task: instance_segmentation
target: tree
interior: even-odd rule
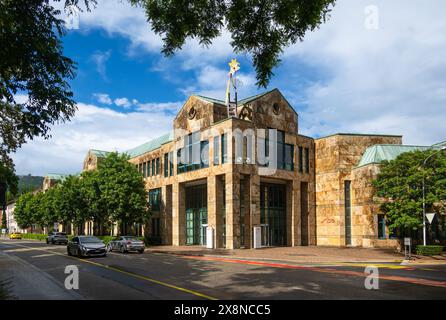
[[[148,216],[146,194],[143,179],[141,175],[132,164],[128,162],[128,155],[115,153],[109,154],[106,158],[101,161],[97,170],[98,178],[100,182],[99,187],[101,194],[101,198],[106,205],[107,215],[114,221],[120,221],[123,228],[121,231],[125,234],[127,224],[134,222],[143,223]]]
[[[2,229],[6,229],[7,227],[6,211],[2,211],[1,214],[2,218],[1,223],[1,227]]]
[[[57,17],[61,13],[51,5],[49,0],[1,0],[0,5],[0,41],[1,45],[0,56],[0,159],[3,164],[12,170],[13,166],[9,154],[16,151],[26,140],[38,136],[49,137],[50,125],[57,122],[69,120],[74,114],[76,107],[70,87],[67,80],[72,79],[75,73],[75,63],[69,58],[64,56],[61,37],[65,32],[64,22]],[[78,6],[78,0],[65,0],[65,7],[69,9]],[[84,0],[85,4],[88,10],[96,1]],[[21,101],[17,98],[18,94],[27,95],[27,101]]]
[[[83,234],[83,230],[82,226],[88,218],[86,206],[82,191],[81,179],[77,176],[68,176],[61,184],[58,202],[60,212],[61,216],[61,222],[64,223],[70,222],[74,224],[78,229],[74,231],[78,234]]]
[[[29,205],[32,200],[31,199],[35,196],[31,193],[25,193],[18,197],[15,207],[14,212],[14,216],[16,220],[19,227],[23,229],[25,229],[32,226],[33,223],[32,218],[32,214],[30,210],[30,205]]]
[[[446,200],[446,156],[443,152],[435,155],[422,167],[423,160],[433,152],[432,150],[423,151],[419,151],[404,153],[398,156],[395,160],[389,161],[384,161],[381,165],[381,169],[374,183],[378,196],[382,198],[381,211],[386,214],[386,220],[390,230],[399,230],[401,234],[409,235],[413,231],[418,230],[422,227],[423,221],[423,205],[422,184],[423,176],[425,177],[426,195],[426,208],[427,212],[442,210],[441,208],[444,204]]]
[[[107,212],[107,206],[102,194],[100,187],[102,182],[99,178],[99,175],[97,170],[93,171],[86,171],[82,173],[81,178],[81,191],[83,199],[85,204],[86,214],[90,220],[94,221],[94,234],[101,235],[103,232],[103,227],[110,222],[109,216]]]
[[[301,0],[297,1],[281,0],[235,0],[231,1],[217,0],[204,1],[200,0],[183,0],[173,1],[151,0],[128,0],[134,5],[143,7],[154,31],[163,37],[164,45],[162,52],[167,56],[173,55],[175,51],[180,50],[188,38],[197,38],[201,45],[209,46],[225,27],[231,33],[232,39],[231,45],[236,53],[248,53],[252,55],[254,65],[257,75],[257,85],[266,87],[273,74],[272,69],[278,65],[280,61],[279,57],[285,47],[303,40],[307,31],[313,31],[326,21],[327,17],[335,3],[335,0]]]

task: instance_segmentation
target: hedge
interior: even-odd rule
[[[42,241],[46,241],[47,235],[45,234],[24,233],[23,233],[22,235],[22,239],[29,239]],[[115,236],[103,235],[105,236],[95,236],[98,238],[102,240],[106,244],[107,244],[111,241],[117,237]],[[73,237],[73,235],[67,235],[67,236],[70,241]],[[143,241],[144,241],[144,238],[142,237],[136,237],[139,239]]]
[[[424,255],[428,256],[433,255],[440,255],[443,251],[444,246],[434,245],[430,245],[422,246],[424,245],[420,245],[416,246],[416,253],[419,255]]]
[[[45,234],[26,233],[21,233],[22,239],[30,239],[34,240],[45,241],[47,237],[47,235]]]

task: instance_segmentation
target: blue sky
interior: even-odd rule
[[[195,40],[189,40],[181,51],[172,58],[165,58],[159,53],[163,42],[151,30],[141,9],[132,7],[122,0],[99,1],[97,8],[90,13],[80,13],[79,30],[70,30],[63,40],[66,54],[78,63],[77,77],[71,83],[79,111],[70,123],[54,125],[50,141],[37,138],[29,142],[13,156],[18,174],[74,173],[81,170],[83,159],[89,148],[123,151],[145,142],[170,130],[173,117],[189,95],[194,93],[223,99],[226,81],[227,63],[234,57],[240,61],[241,98],[278,87],[300,115],[299,133],[316,137],[339,132],[401,134],[407,144],[432,144],[446,139],[446,54],[446,21],[442,15],[446,8],[446,2],[439,0],[425,1],[375,0],[372,8],[369,1],[357,0],[342,0],[336,5],[328,22],[315,32],[308,33],[303,43],[298,43],[285,49],[280,66],[274,70],[275,75],[268,88],[258,90],[250,56],[234,54],[230,46],[230,36],[225,30],[209,49],[200,47]]]

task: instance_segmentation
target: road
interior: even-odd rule
[[[50,245],[35,241],[1,239],[0,244],[0,280],[10,278],[16,298],[23,299],[178,299],[184,300],[206,299],[446,299],[446,265],[428,266],[403,266],[396,264],[385,264],[377,265],[379,273],[379,289],[367,290],[364,284],[367,276],[364,272],[366,265],[360,264],[345,264],[330,266],[316,265],[283,264],[264,261],[233,260],[229,258],[187,257],[158,253],[110,253],[107,257],[82,259],[67,256],[65,246]],[[79,290],[67,290],[64,285],[67,275],[64,271],[67,265],[76,265],[79,270]]]

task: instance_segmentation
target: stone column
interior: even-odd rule
[[[288,239],[287,241],[289,246],[297,246],[301,245],[301,214],[300,191],[300,181],[294,178],[293,181],[288,182],[287,187],[287,227],[287,235]],[[290,211],[288,214],[288,205]]]
[[[161,194],[162,198],[161,223],[161,232],[162,244],[168,245],[172,245],[172,188],[171,184],[166,186],[162,186]]]
[[[249,183],[249,196],[250,202],[249,200],[250,205],[249,212],[249,225],[247,231],[249,236],[249,240],[246,244],[246,248],[253,248],[253,228],[260,225],[260,177],[257,173],[250,176]]]
[[[216,177],[216,195],[215,193],[216,200],[216,229],[215,233],[216,237],[216,248],[224,248],[224,241],[223,236],[224,226],[225,204],[225,192],[224,175],[220,175]]]
[[[207,177],[207,213],[208,227],[214,228],[214,248],[216,248],[217,240],[217,209],[218,211],[217,204],[217,177],[214,175],[212,175]]]
[[[235,249],[240,247],[240,197],[240,175],[237,173],[226,173],[225,178],[226,204],[226,249]]]
[[[185,220],[185,192],[184,185],[178,183],[174,183],[172,189],[172,244],[175,246],[184,245],[186,241]]]

